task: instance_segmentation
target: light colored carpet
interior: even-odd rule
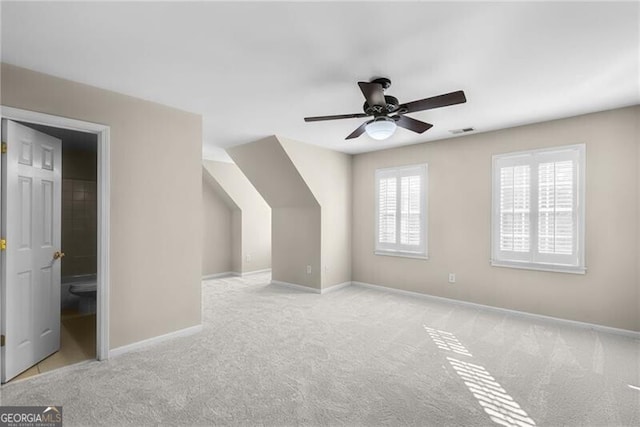
[[[270,285],[268,274],[247,277],[212,280],[203,283],[203,332],[190,337],[181,338],[103,362],[94,362],[9,384],[2,388],[1,405],[64,405],[65,425],[208,425],[459,425],[572,425],[579,426],[640,425],[640,389],[639,367],[640,341],[544,321],[539,321],[352,286],[322,296]]]

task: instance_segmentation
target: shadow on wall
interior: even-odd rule
[[[271,209],[266,202],[243,173],[235,164],[205,160],[203,164],[203,188],[205,241],[203,265],[203,276],[226,273],[244,274],[271,269]],[[226,223],[224,231],[220,222]],[[222,253],[225,248],[227,253]]]
[[[233,254],[233,236],[239,232],[239,228],[234,226],[233,216],[239,214],[239,209],[203,167],[202,173],[203,180],[202,184],[203,198],[203,243],[202,276],[207,277],[220,274],[227,274],[234,271]]]
[[[227,149],[228,153],[270,206],[272,211],[272,281],[308,287],[319,290],[351,281],[351,156],[308,144],[275,136],[271,136],[261,140]]]

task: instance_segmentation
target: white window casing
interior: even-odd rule
[[[427,164],[421,164],[393,168],[379,169],[375,172],[376,192],[375,253],[379,255],[385,255],[423,258],[427,258]]]
[[[580,144],[553,148],[502,154],[493,156],[492,221],[492,265],[498,266],[578,273],[585,273],[584,247],[585,223],[585,144]]]

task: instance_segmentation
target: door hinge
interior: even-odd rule
[[[0,335],[0,347],[4,347],[5,345],[5,335]]]
[[[7,153],[7,144],[6,142],[2,142],[1,145],[1,153],[3,154]]]
[[[6,250],[7,244],[6,239],[0,239],[0,250]]]

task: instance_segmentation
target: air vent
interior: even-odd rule
[[[466,127],[468,128],[464,128],[452,130],[448,131],[453,134],[460,134],[474,131],[475,129],[472,127]]]

